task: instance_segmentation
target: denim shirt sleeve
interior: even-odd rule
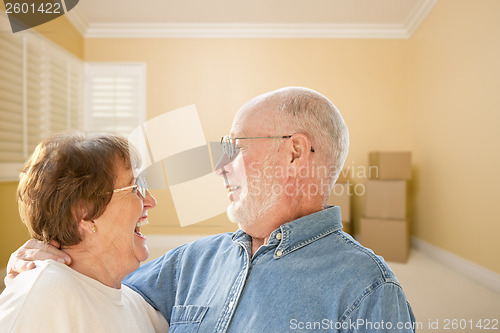
[[[342,327],[341,332],[361,333],[362,332],[396,332],[400,333],[407,332],[414,332],[415,318],[411,308],[407,301],[401,286],[394,282],[383,282],[372,290],[365,294],[355,303],[351,307],[342,323]]]
[[[123,279],[123,283],[140,294],[150,304],[155,308],[160,311],[170,324],[170,320],[176,296],[177,267],[183,252],[185,246],[181,246],[166,253],[162,256],[143,265]]]

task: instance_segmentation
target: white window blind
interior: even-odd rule
[[[86,63],[86,99],[85,126],[86,130],[91,131],[104,132],[118,134],[126,137],[138,126],[145,120],[145,87],[146,65],[142,63]]]
[[[23,88],[23,39],[11,38],[6,33],[1,33],[0,36],[0,136],[0,161],[12,163],[22,161],[24,157],[23,148],[23,126],[24,119],[23,98]]]
[[[13,34],[7,19],[5,15],[0,15],[0,180],[14,180],[18,177],[17,173],[26,159],[30,156],[37,144],[43,139],[55,133],[70,129],[83,128],[83,87],[84,73],[83,62],[39,35],[31,31]]]
[[[43,118],[43,112],[47,112],[50,110],[43,110],[45,93],[44,89],[47,84],[43,74],[46,58],[46,49],[42,42],[33,38],[30,43],[26,43],[26,49],[25,83],[26,87],[25,92],[26,97],[25,106],[25,112],[26,116],[24,120],[24,149],[23,153],[25,159],[33,152],[35,147],[41,140],[41,138],[48,136],[49,133],[44,133],[44,127],[41,121]]]

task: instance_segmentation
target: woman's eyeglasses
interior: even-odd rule
[[[145,199],[146,197],[147,185],[146,181],[144,177],[138,177],[136,181],[136,184],[129,186],[113,190],[113,193],[115,193],[127,190],[132,189],[133,192],[139,193],[142,198]]]

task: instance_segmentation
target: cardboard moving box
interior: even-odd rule
[[[382,256],[386,261],[406,262],[409,254],[409,225],[408,220],[395,220],[381,219],[361,218],[360,229],[360,241],[362,245],[373,250],[375,254]]]
[[[327,203],[331,205],[338,206],[341,208],[341,218],[342,222],[351,222],[350,205],[351,196],[350,187],[350,183],[342,184],[336,183],[332,189]]]
[[[367,180],[366,185],[365,217],[373,218],[398,219],[405,219],[407,214],[406,211],[406,181],[402,180],[386,180],[382,181],[374,180]]]
[[[347,233],[352,235],[352,226],[351,222],[342,222],[343,227],[342,228],[343,231]]]
[[[388,180],[392,179],[405,180],[410,180],[412,175],[411,164],[411,152],[369,152],[369,179]]]

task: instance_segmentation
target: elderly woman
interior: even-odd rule
[[[146,189],[145,182],[134,174],[138,161],[131,152],[127,140],[116,136],[91,136],[77,132],[56,135],[40,143],[22,171],[17,194],[20,213],[32,236],[47,243],[55,241],[73,258],[70,266],[51,260],[36,261],[36,268],[19,276],[11,282],[0,296],[0,326],[4,332],[156,332],[169,330],[165,318],[147,303],[140,295],[120,283],[123,278],[138,267],[149,255],[145,237],[140,232],[140,226],[147,223],[148,210],[155,207],[156,201]]]

